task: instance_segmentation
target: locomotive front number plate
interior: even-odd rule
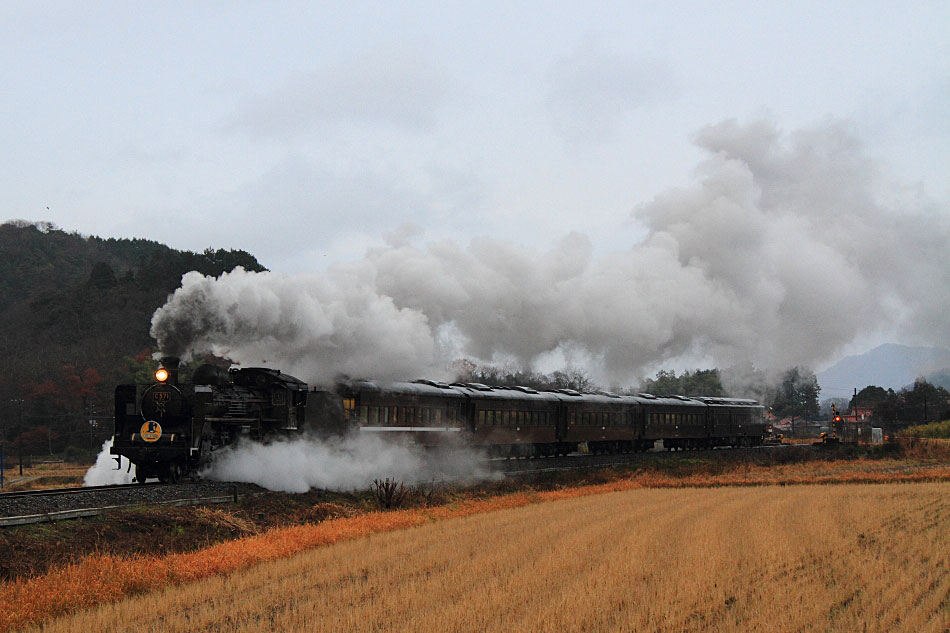
[[[156,421],[147,421],[142,426],[140,430],[142,439],[147,442],[154,442],[160,439],[162,432],[161,426]]]

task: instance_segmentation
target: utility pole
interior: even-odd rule
[[[18,417],[17,431],[22,436],[23,429],[22,424],[22,410],[23,398],[17,398],[13,400],[17,405]],[[18,443],[19,471],[21,477],[23,473],[22,437],[18,437]]]

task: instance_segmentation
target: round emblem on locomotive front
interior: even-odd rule
[[[149,442],[155,442],[162,436],[162,428],[156,421],[146,421],[141,428],[141,436],[144,441]]]

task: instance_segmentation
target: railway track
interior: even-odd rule
[[[192,505],[202,503],[236,502],[239,498],[264,493],[262,489],[255,485],[208,481],[198,481],[175,484],[152,483],[142,484],[126,484],[5,492],[0,493],[0,528],[42,522],[96,516],[106,511],[142,505]],[[664,459],[669,453],[647,453],[591,455],[575,454],[569,456],[537,459],[504,459],[488,460],[489,470],[500,476],[514,478],[547,473],[605,468],[652,462]],[[754,451],[781,448],[764,446],[730,451]],[[694,455],[713,452],[713,449],[689,452]],[[432,483],[428,480],[408,483]],[[453,482],[445,480],[437,483],[449,484]]]
[[[507,477],[515,477],[533,474],[624,466],[640,463],[644,464],[658,462],[673,456],[697,456],[717,454],[726,449],[729,453],[752,452],[786,449],[792,445],[763,445],[763,446],[743,448],[722,448],[669,452],[661,450],[654,451],[594,455],[574,454],[564,457],[523,460],[505,460],[501,462],[499,473]]]
[[[57,488],[3,492],[0,492],[0,501],[12,499],[31,497],[41,497],[58,496],[99,492],[102,491],[113,491],[125,488],[131,488],[164,485],[159,483],[150,483],[146,484],[117,484],[98,486]]]
[[[146,484],[130,484],[52,489],[0,493],[0,528],[25,524],[95,516],[110,510],[142,505],[187,505],[236,501],[241,497],[259,493],[260,489],[253,485],[203,481],[172,485],[158,483]]]

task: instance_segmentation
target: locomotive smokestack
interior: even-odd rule
[[[173,385],[178,385],[180,358],[176,356],[163,356],[160,361],[161,366],[168,372],[168,376],[167,383]]]

